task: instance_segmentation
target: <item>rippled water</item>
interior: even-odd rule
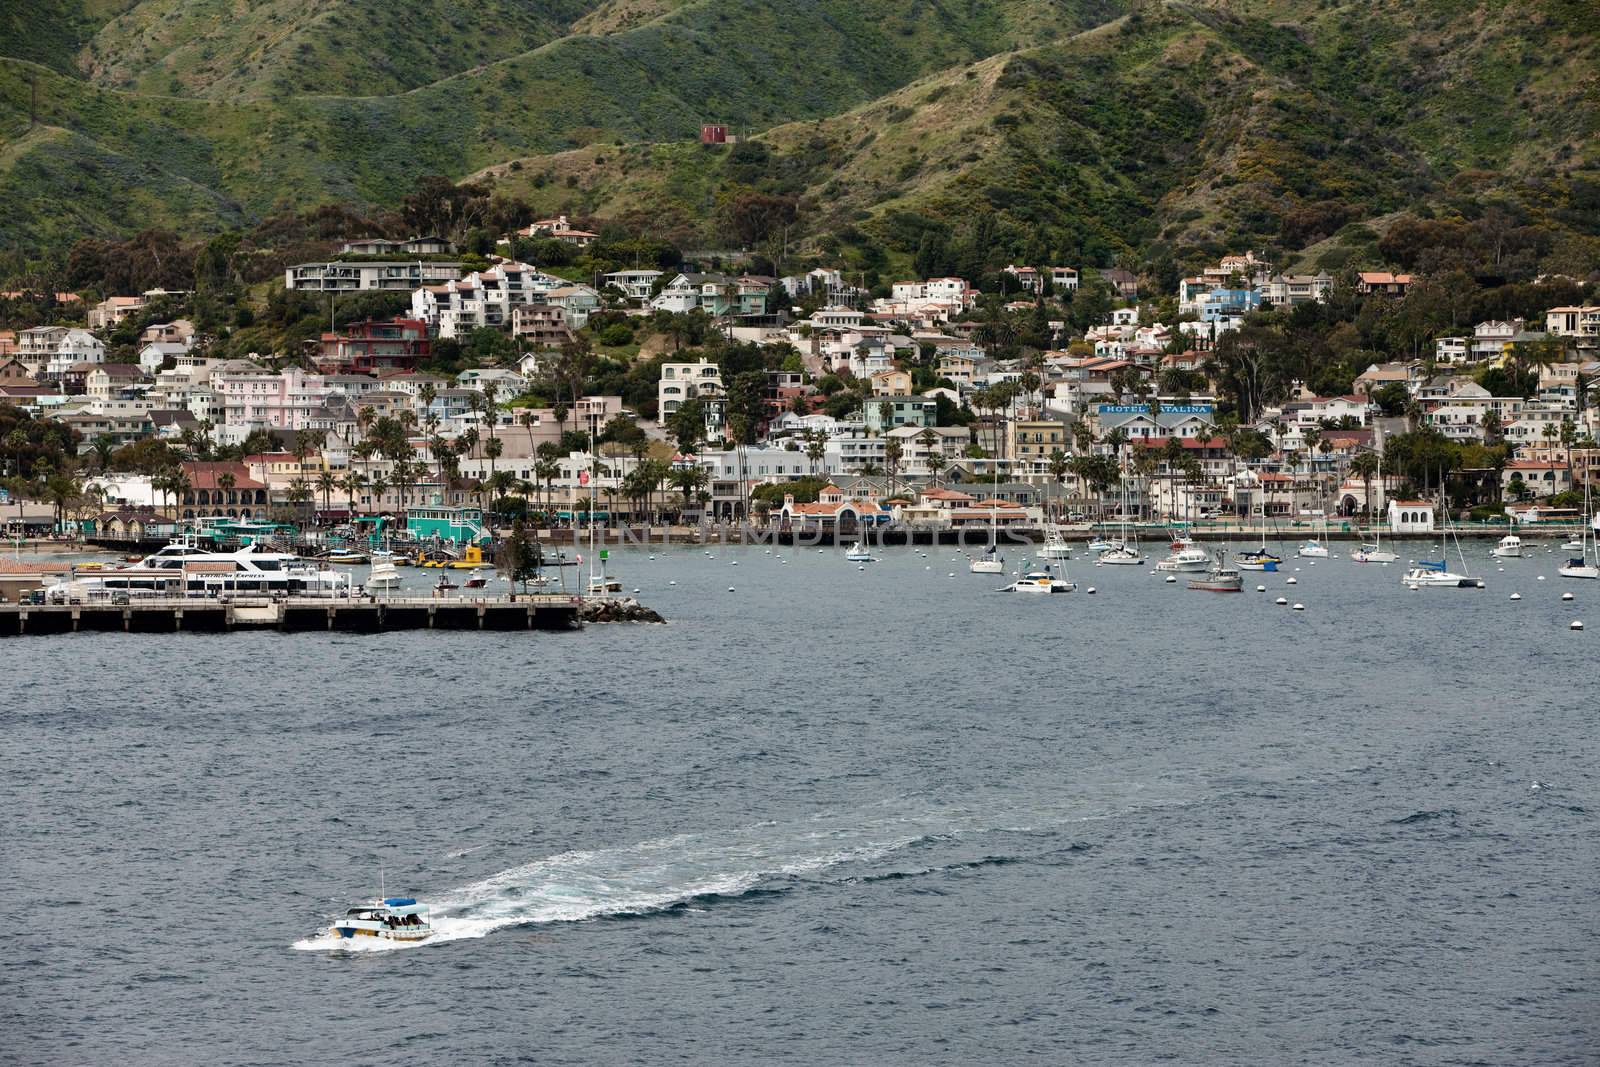
[[[0,959],[0,1059],[25,1063],[1119,1063],[1595,1063],[1600,1032],[1596,639],[1566,626],[1600,605],[1600,584],[1557,580],[1556,552],[1494,568],[1471,547],[1487,591],[1404,590],[1398,570],[1332,561],[1246,580],[1269,593],[1198,594],[1134,568],[1068,567],[1095,596],[1005,597],[949,554],[892,549],[862,570],[832,552],[738,548],[615,554],[612,570],[673,623],[559,634],[228,635],[43,637],[0,643],[9,677],[0,711],[0,897],[12,941]],[[435,905],[439,936],[414,948],[341,954],[307,941],[348,904],[374,896],[383,883]]]

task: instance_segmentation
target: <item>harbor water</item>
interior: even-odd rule
[[[1195,593],[1144,568],[1065,564],[1079,591],[1063,596],[1006,596],[950,549],[884,548],[877,563],[846,563],[841,549],[730,547],[613,551],[609,569],[670,622],[553,633],[82,635],[10,640],[0,710],[0,897],[11,941],[0,960],[0,1062],[22,1064],[1151,1064],[1592,1064],[1600,1062],[1600,667],[1600,583],[1558,579],[1560,549],[1500,563],[1468,546],[1484,590],[1409,590],[1401,567],[1287,560],[1279,574],[1246,572],[1244,594]],[[432,904],[438,934],[418,946],[337,952],[316,932],[381,888]],[[1438,551],[1401,543],[1403,559]]]

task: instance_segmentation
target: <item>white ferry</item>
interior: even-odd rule
[[[68,579],[45,587],[46,602],[58,604],[93,600],[160,597],[278,596],[341,597],[351,595],[350,575],[291,554],[262,551],[251,545],[234,552],[213,552],[189,542],[175,542],[125,568],[73,571]]]
[[[333,924],[329,933],[342,939],[371,937],[400,942],[416,942],[428,938],[433,932],[429,920],[429,908],[410,897],[383,898],[370,904],[349,909],[344,917]]]

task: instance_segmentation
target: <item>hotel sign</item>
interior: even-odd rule
[[[1164,404],[1160,407],[1160,414],[1197,415],[1208,415],[1213,413],[1215,407],[1204,404],[1170,405]],[[1149,405],[1119,405],[1101,404],[1098,408],[1099,415],[1116,414],[1150,414]]]

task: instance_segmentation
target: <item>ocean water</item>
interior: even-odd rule
[[[1012,597],[946,550],[890,549],[861,569],[833,550],[726,548],[614,552],[611,570],[672,622],[559,633],[31,637],[0,643],[0,897],[10,941],[0,960],[0,1062],[29,1064],[1152,1064],[1590,1064],[1600,1062],[1600,584],[1557,579],[1558,550],[1495,567],[1480,544],[1467,550],[1485,591],[1406,590],[1399,570],[1334,559],[1246,578],[1244,595],[1193,593],[1140,569],[1066,565],[1092,596]],[[348,905],[378,895],[379,884],[433,904],[438,936],[416,947],[338,953],[315,935]]]

